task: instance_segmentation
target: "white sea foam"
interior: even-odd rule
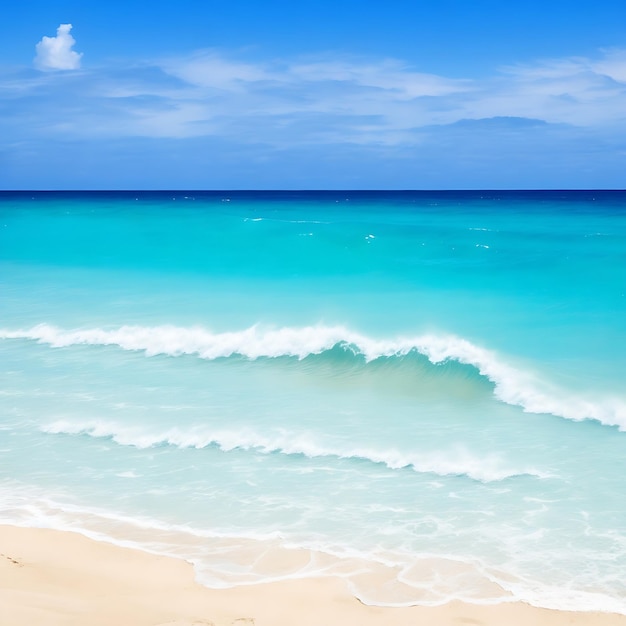
[[[239,355],[250,359],[284,357],[294,357],[301,359],[324,352],[340,345],[369,361],[382,357],[402,356],[414,351],[424,354],[434,365],[451,359],[474,367],[494,384],[496,397],[506,403],[522,407],[526,412],[547,413],[573,420],[593,419],[607,425],[615,425],[626,430],[626,401],[616,398],[605,398],[593,401],[569,391],[560,390],[530,373],[508,365],[494,352],[452,335],[428,335],[382,339],[369,337],[341,326],[327,326],[285,327],[277,329],[264,329],[256,325],[240,331],[213,333],[201,327],[153,326],[123,326],[116,329],[91,328],[87,329],[64,330],[48,324],[39,324],[29,329],[21,330],[0,329],[0,339],[30,339],[56,348],[79,345],[117,346],[128,351],[142,351],[148,356],[165,355],[170,356],[193,355],[209,360]]]
[[[606,586],[616,594],[594,592],[585,588],[584,582],[573,579],[569,586],[538,583],[517,571],[516,562],[505,570],[492,568],[482,560],[460,555],[424,552],[418,554],[376,549],[368,551],[318,538],[310,540],[288,537],[276,532],[254,532],[201,528],[74,503],[60,493],[52,494],[12,481],[0,482],[0,523],[74,532],[95,540],[186,560],[194,566],[198,581],[211,588],[222,588],[309,577],[336,576],[345,580],[354,594],[364,603],[377,606],[441,605],[456,600],[478,604],[495,604],[520,600],[537,607],[578,611],[605,611],[626,615],[626,604],[614,580]],[[286,566],[276,570],[269,569],[263,564],[286,561],[280,558],[267,559],[272,554],[289,556]]]
[[[248,429],[211,431],[197,427],[184,431],[179,428],[150,432],[143,428],[125,426],[118,423],[99,421],[73,422],[66,420],[59,420],[42,427],[42,431],[51,434],[86,435],[97,438],[110,438],[118,444],[142,449],[162,445],[168,445],[180,448],[195,448],[200,449],[214,446],[225,452],[236,450],[248,450],[263,454],[302,455],[311,459],[325,457],[360,460],[383,465],[392,470],[409,468],[419,473],[430,473],[442,476],[464,476],[484,483],[500,481],[510,478],[521,476],[540,478],[550,478],[552,474],[533,468],[508,468],[499,454],[492,454],[477,456],[462,448],[455,448],[425,453],[400,451],[396,449],[381,449],[346,446],[316,441],[314,435],[285,432],[263,435]]]

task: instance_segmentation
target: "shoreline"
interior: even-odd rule
[[[571,612],[537,608],[520,602],[503,603],[494,605],[474,605],[455,601],[443,606],[390,608],[364,605],[351,594],[345,582],[338,578],[306,578],[221,589],[209,589],[196,582],[192,565],[184,561],[98,541],[67,531],[0,525],[0,623],[15,626],[79,626],[115,626],[127,624],[135,626],[333,626],[356,624],[363,626],[411,626],[422,623],[437,626],[472,624],[484,626],[520,626],[530,624],[538,626],[626,626],[626,615],[592,612]]]

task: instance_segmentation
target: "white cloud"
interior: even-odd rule
[[[314,62],[291,65],[290,74],[294,77],[311,84],[328,81],[361,87],[369,87],[387,91],[390,95],[395,94],[398,99],[408,100],[425,96],[441,96],[471,90],[471,81],[451,79],[431,74],[413,72],[399,61],[391,59],[381,61],[374,62],[344,61],[346,60]]]
[[[238,62],[226,59],[213,52],[202,52],[188,59],[182,60],[172,60],[163,64],[163,69],[170,74],[190,84],[201,87],[212,88],[227,91],[242,91],[247,83],[269,80],[273,78],[262,65],[258,64]]]
[[[72,28],[72,24],[62,24],[58,27],[56,37],[50,37],[44,36],[40,42],[36,44],[36,56],[34,61],[37,68],[44,70],[72,70],[79,69],[81,60],[82,54],[72,50],[76,40],[71,36],[70,31]]]
[[[484,90],[480,97],[465,103],[466,110],[474,112],[467,117],[486,117],[496,115],[505,115],[538,118],[550,123],[564,123],[582,127],[604,127],[618,124],[623,126],[626,121],[626,50],[621,50],[603,51],[598,58],[573,57],[538,61],[534,63],[505,68],[497,79],[485,83]]]
[[[594,70],[603,74],[618,82],[626,83],[626,50],[620,49],[613,49],[605,52],[605,54],[603,58],[594,64]]]
[[[552,123],[623,135],[626,128],[626,49],[610,49],[589,57],[570,57],[540,60],[499,69],[489,76],[457,78],[427,73],[400,60],[322,55],[288,59],[236,58],[211,49],[188,55],[67,75],[67,81],[46,73],[24,79],[34,83],[0,81],[0,89],[7,97],[20,98],[28,91],[42,95],[36,115],[51,116],[47,103],[58,94],[75,96],[71,113],[65,109],[55,112],[66,131],[82,136],[202,137],[210,135],[245,143],[255,142],[278,147],[343,143],[398,146],[414,146],[431,127],[453,124],[463,119],[504,118],[530,118]],[[62,25],[56,38],[45,38],[39,46],[48,54],[47,69],[66,67],[49,50],[61,40],[62,48],[77,68],[81,56],[71,51],[70,25]],[[48,131],[62,127],[47,123]]]
[[[345,141],[358,143],[403,144],[414,142],[420,127],[450,124],[463,119],[479,119],[493,117],[526,117],[551,123],[587,127],[623,126],[626,122],[626,85],[620,81],[626,71],[625,50],[612,50],[591,58],[576,57],[544,60],[502,69],[490,77],[460,79],[419,72],[399,60],[337,57],[275,62],[233,62],[216,53],[171,61],[160,66],[163,71],[184,81],[165,98],[175,102],[211,103],[204,111],[217,123],[200,125],[195,113],[188,121],[179,115],[170,133],[185,136],[207,132],[268,140],[272,143],[335,142]]]

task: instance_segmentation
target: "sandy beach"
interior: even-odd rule
[[[343,581],[331,578],[296,580],[219,590],[208,589],[196,583],[192,566],[180,560],[157,556],[92,540],[75,533],[0,525],[0,623],[13,626],[66,625],[202,626],[306,626],[358,624],[365,626],[407,626],[416,624],[447,625],[459,624],[489,626],[543,625],[548,626],[573,625],[626,626],[626,616],[603,613],[573,613],[539,609],[520,603],[483,606],[455,603],[440,607],[385,608],[366,606],[351,596]]]

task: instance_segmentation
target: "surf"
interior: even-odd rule
[[[530,371],[516,368],[495,352],[453,335],[427,335],[384,338],[371,337],[345,327],[318,325],[298,327],[266,328],[256,325],[238,331],[214,332],[200,326],[182,327],[173,325],[151,326],[126,325],[111,329],[98,328],[63,329],[43,322],[28,329],[0,329],[0,338],[6,340],[30,340],[56,348],[84,345],[91,346],[113,346],[126,351],[142,352],[148,357],[178,357],[186,355],[209,361],[241,357],[251,360],[291,357],[301,361],[314,356],[339,351],[368,363],[384,359],[402,358],[412,353],[423,355],[433,366],[454,362],[472,367],[479,375],[492,383],[496,399],[530,413],[548,414],[576,421],[590,419],[626,430],[626,402],[617,397],[590,398],[559,388]]]

